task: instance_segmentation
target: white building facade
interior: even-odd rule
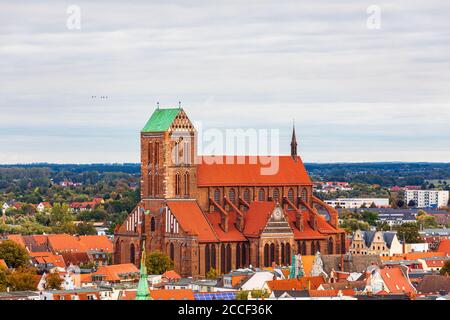
[[[425,190],[406,190],[405,193],[406,203],[409,204],[413,200],[415,204],[418,208],[440,208],[448,206],[449,196],[449,191]]]
[[[359,208],[364,207],[369,208],[373,203],[377,207],[389,207],[389,198],[340,198],[332,200],[327,200],[324,202],[336,208],[348,208],[346,209],[355,208]]]

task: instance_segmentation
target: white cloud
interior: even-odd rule
[[[352,161],[356,159],[370,161],[450,161],[448,152],[450,109],[450,73],[446,72],[450,66],[449,2],[443,1],[377,1],[382,10],[381,30],[366,30],[366,8],[372,1],[329,1],[316,2],[288,1],[281,3],[274,1],[197,1],[193,4],[180,1],[111,1],[105,3],[48,1],[23,5],[21,1],[1,4],[0,17],[0,128],[2,149],[0,163],[44,161],[73,162],[138,161],[138,132],[159,100],[162,105],[176,105],[180,99],[192,118],[214,127],[276,127],[282,129],[282,145],[287,153],[292,118],[296,117],[304,158],[310,161]],[[81,7],[81,31],[71,31],[66,28],[66,8],[70,3]],[[91,99],[106,94],[108,99]]]

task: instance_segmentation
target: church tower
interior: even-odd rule
[[[143,200],[177,198],[190,198],[195,193],[196,179],[196,169],[195,165],[196,147],[196,138],[195,129],[182,108],[177,108],[161,109],[158,107],[147,122],[141,132],[141,197]]]

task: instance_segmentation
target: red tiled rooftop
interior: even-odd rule
[[[278,161],[278,167],[274,174],[266,172],[271,166],[269,158],[264,157],[234,156],[201,156],[198,160],[200,164],[197,167],[197,182],[198,186],[239,186],[260,185],[264,186],[273,185],[313,185],[300,157],[296,157],[296,161],[290,156],[271,156],[272,166]],[[215,160],[221,163],[211,163]]]
[[[180,226],[187,234],[192,235],[198,236],[199,241],[206,242],[213,242],[217,241],[217,237],[215,235],[211,226],[203,213],[198,205],[196,201],[188,200],[183,200],[177,201],[173,200],[171,201],[167,201],[170,210],[175,216]]]

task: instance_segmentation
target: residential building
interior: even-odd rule
[[[378,208],[385,207],[389,207],[389,198],[340,198],[332,200],[325,200],[325,203],[335,208],[355,209],[356,208],[369,208],[374,206]]]
[[[449,200],[449,191],[425,190],[405,190],[405,200],[408,205],[413,202],[415,207],[422,208],[440,208],[447,207]]]
[[[351,254],[360,255],[368,255],[391,256],[395,254],[403,252],[403,248],[397,237],[396,233],[392,232],[374,231],[366,231],[358,230],[354,232],[349,251]]]

